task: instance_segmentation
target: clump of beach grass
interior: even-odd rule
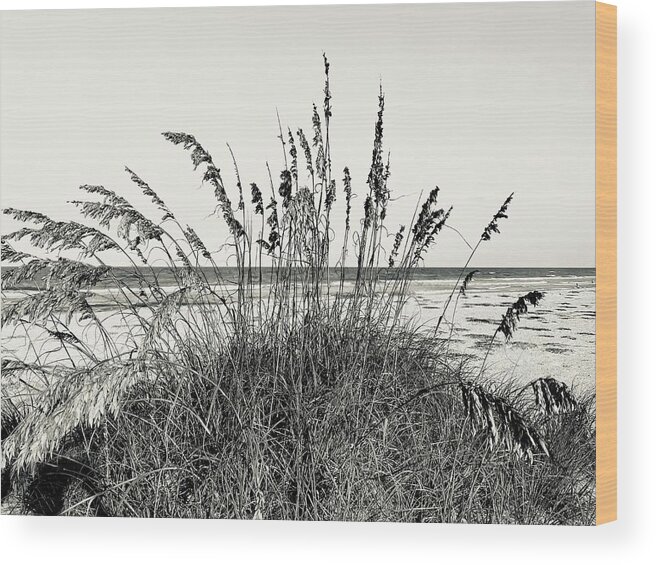
[[[213,248],[184,223],[145,180],[126,167],[130,180],[152,203],[150,211],[136,209],[125,196],[102,186],[82,185],[83,199],[72,202],[85,221],[57,221],[37,212],[9,209],[3,212],[24,226],[2,238],[3,289],[31,288],[20,298],[3,302],[2,323],[26,334],[28,346],[22,357],[3,354],[3,385],[26,383],[28,392],[3,398],[3,496],[14,497],[21,513],[206,518],[427,521],[585,524],[594,522],[594,402],[579,397],[553,378],[533,380],[534,404],[525,387],[486,381],[484,369],[465,357],[447,355],[449,340],[415,325],[403,315],[413,275],[451,217],[452,207],[441,205],[439,187],[432,188],[407,224],[388,230],[390,160],[383,147],[384,91],[379,93],[371,163],[358,220],[351,169],[333,170],[329,135],[332,113],[328,62],[324,56],[324,104],[313,106],[311,134],[278,127],[285,162],[268,189],[243,183],[233,155],[236,190],[231,192],[211,154],[192,134],[166,131],[164,138],[189,153],[193,165],[217,200],[217,219],[228,228],[234,277],[217,262]],[[511,194],[492,217],[466,262],[436,326],[472,283],[475,271],[465,274],[477,248],[499,232],[499,221],[508,217]],[[508,308],[497,331],[510,338],[527,306],[536,306],[543,294],[532,290]],[[331,264],[332,227],[339,220],[345,229],[336,265]],[[334,218],[334,202],[344,198],[345,217]],[[352,281],[345,269],[349,259],[356,267]],[[114,290],[99,301],[97,286]],[[110,267],[119,255],[128,267]],[[164,273],[175,285],[159,283]]]

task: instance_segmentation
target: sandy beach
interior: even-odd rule
[[[479,366],[490,344],[490,339],[507,307],[520,296],[532,290],[539,290],[546,295],[537,308],[532,308],[521,320],[513,339],[507,342],[499,333],[492,345],[486,364],[486,376],[495,379],[513,378],[528,382],[536,378],[553,377],[586,392],[594,390],[595,378],[595,293],[594,276],[557,273],[537,276],[510,276],[507,271],[501,271],[497,277],[494,270],[482,270],[480,277],[475,277],[465,296],[455,296],[438,334],[442,338],[450,338],[449,350],[454,354],[464,354],[473,357],[472,366]],[[452,277],[432,278],[427,275],[412,282],[410,289],[411,298],[405,310],[406,315],[427,332],[432,332],[456,280]],[[2,328],[2,347],[5,355],[12,353],[21,359],[30,360],[35,355],[28,347],[22,328]],[[109,316],[108,325],[117,335],[121,333],[122,319],[106,310],[101,317]],[[92,302],[101,306],[114,291],[106,289],[95,289]],[[17,299],[24,292],[10,291],[5,294],[5,299]],[[53,349],[52,339],[48,345],[41,339],[44,345],[43,353]],[[30,332],[33,337],[43,332],[33,327]],[[182,308],[194,308],[189,304]],[[86,328],[87,334],[94,329]]]
[[[528,382],[536,378],[553,377],[586,392],[593,390],[595,383],[595,290],[594,277],[548,276],[539,278],[493,279],[475,280],[465,297],[459,297],[455,317],[448,316],[446,321],[454,323],[452,341],[454,351],[482,358],[506,308],[520,296],[532,290],[539,290],[546,295],[537,308],[530,310],[521,320],[513,339],[507,342],[498,334],[486,363],[488,375],[497,375],[501,378],[511,376]],[[447,282],[416,281],[413,285],[418,317],[428,327],[433,327],[452,288]],[[443,323],[439,333],[447,337],[451,329]]]

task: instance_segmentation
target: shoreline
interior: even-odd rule
[[[553,377],[589,392],[595,389],[595,291],[594,276],[583,277],[485,278],[475,279],[464,296],[454,296],[455,316],[448,315],[438,337],[450,339],[449,352],[465,355],[478,362],[485,356],[490,338],[506,308],[520,295],[530,290],[539,290],[546,293],[541,306],[522,317],[514,340],[506,343],[500,336],[491,347],[486,369],[495,374],[517,376],[523,383],[539,377]],[[403,317],[430,333],[441,313],[444,304],[455,283],[455,279],[431,280],[420,279],[412,282],[409,289],[410,298],[403,311]],[[95,309],[110,318],[117,310],[113,289],[105,288],[92,291],[90,302]],[[21,351],[20,341],[22,336],[2,330],[3,350]],[[3,302],[8,303],[30,294],[30,290],[3,291]],[[182,311],[194,308],[198,303],[192,297],[181,302]],[[121,322],[114,320],[110,328],[121,332]],[[343,287],[346,292],[354,285],[348,280]],[[179,289],[171,286],[161,288],[167,292]],[[152,303],[141,306],[147,309]]]

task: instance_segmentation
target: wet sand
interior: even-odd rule
[[[525,383],[540,377],[554,377],[577,389],[592,391],[595,385],[595,285],[593,276],[500,277],[486,276],[472,281],[465,296],[455,296],[437,335],[442,338],[449,338],[449,352],[471,356],[471,367],[480,367],[493,335],[506,309],[520,296],[536,289],[545,293],[544,299],[521,318],[513,338],[507,342],[502,334],[498,334],[492,345],[486,363],[486,376],[503,380],[511,377]],[[424,280],[413,281],[410,288],[411,297],[404,313],[425,331],[432,332],[456,280],[450,279]],[[10,353],[26,361],[33,358],[24,333],[17,328],[2,328],[3,357]],[[125,332],[120,319],[106,311],[112,318],[110,325],[112,331]],[[111,290],[105,289],[97,292],[94,301],[98,307]],[[52,340],[36,339],[44,345],[40,352],[52,349]],[[29,331],[33,337],[40,332],[33,330]],[[181,308],[193,308],[192,304]]]
[[[452,351],[471,355],[481,361],[490,345],[490,340],[507,308],[519,297],[533,290],[544,292],[545,296],[536,308],[529,307],[529,312],[522,316],[512,339],[507,342],[501,333],[497,334],[486,363],[487,374],[504,378],[510,376],[527,382],[540,377],[553,377],[577,388],[587,391],[593,390],[595,385],[595,292],[594,277],[546,277],[472,281],[465,297],[459,296],[454,316],[451,306],[438,334],[446,338],[450,333],[453,320]],[[413,284],[412,289],[418,322],[431,329],[439,317],[454,283],[420,281]]]

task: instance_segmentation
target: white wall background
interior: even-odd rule
[[[203,561],[234,563],[406,563],[419,562],[511,564],[628,563],[652,563],[656,555],[655,481],[656,461],[655,427],[656,375],[654,368],[654,321],[656,317],[651,290],[656,278],[654,223],[656,181],[653,162],[656,157],[656,35],[654,31],[656,4],[653,0],[613,0],[619,9],[619,228],[619,522],[598,528],[578,528],[487,526],[203,521],[34,518],[0,517],[0,555],[4,563],[16,564],[31,563],[193,563]],[[1,9],[211,5],[228,4],[273,4],[277,2],[238,2],[166,0],[60,1],[0,0]],[[286,4],[309,3],[286,0]]]

